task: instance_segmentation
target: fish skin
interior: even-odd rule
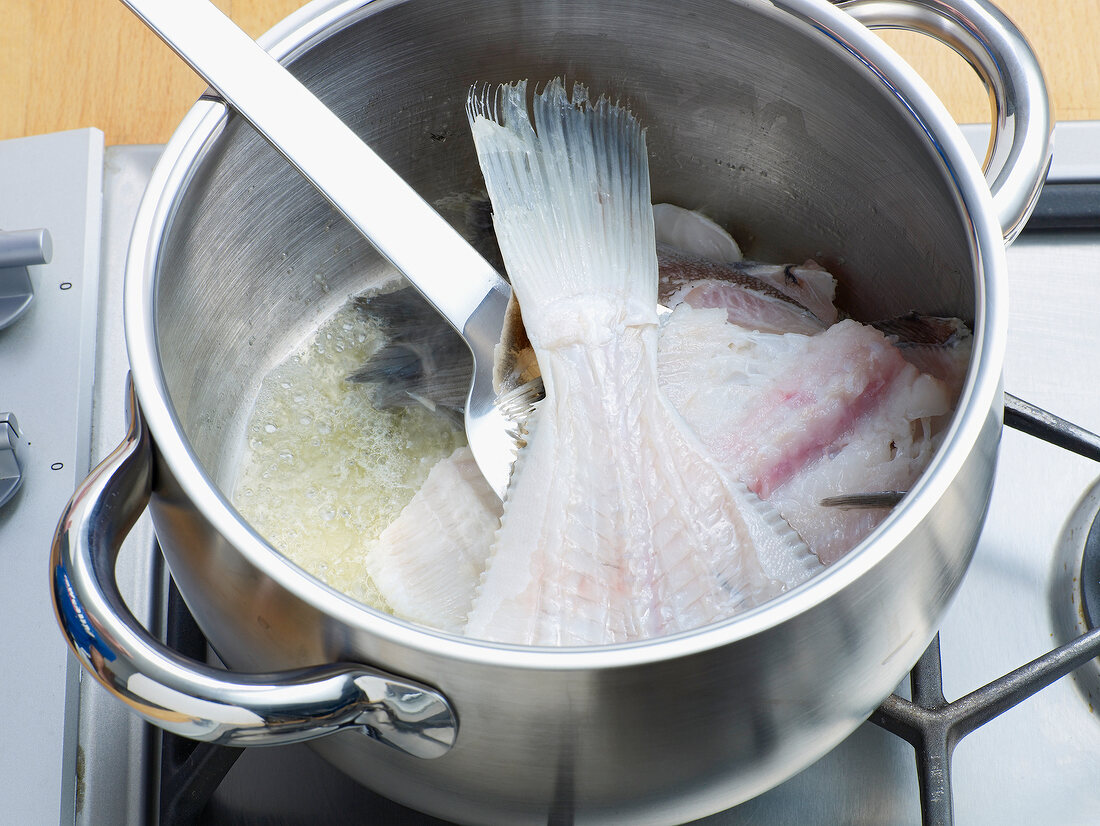
[[[871,323],[874,327],[884,333],[894,344],[905,358],[922,372],[932,375],[946,383],[952,390],[953,403],[961,392],[969,366],[973,340],[971,332],[962,321],[956,318],[932,316],[911,312],[903,316]]]
[[[807,311],[795,305],[785,298],[775,298],[760,290],[732,281],[706,279],[690,283],[666,305],[671,308],[683,303],[696,308],[725,308],[730,323],[767,333],[797,333],[812,335],[826,330],[826,325]]]
[[[730,616],[800,583],[822,567],[794,532],[742,484],[725,474],[659,389],[657,375],[657,267],[644,135],[630,114],[603,99],[590,104],[582,87],[575,87],[571,101],[558,80],[534,97],[534,129],[528,119],[524,84],[504,87],[496,99],[472,97],[470,112],[475,144],[494,206],[498,239],[542,373],[547,398],[539,405],[505,500],[502,522],[466,626],[469,637],[532,645],[591,645],[639,639],[692,628]],[[773,579],[768,571],[792,574],[791,583]]]
[[[746,273],[770,284],[785,295],[805,307],[827,326],[839,321],[840,315],[835,303],[837,280],[825,269],[810,258],[802,264],[769,265],[757,262],[744,265]]]
[[[412,286],[355,298],[355,304],[359,311],[377,325],[386,337],[385,343],[358,369],[347,376],[348,381],[367,384],[372,402],[378,410],[420,405],[439,410],[453,420],[460,421],[469,390],[472,366],[469,351],[463,340],[422,297]]]

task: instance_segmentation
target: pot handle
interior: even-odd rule
[[[457,719],[446,699],[430,688],[358,664],[337,664],[265,674],[242,674],[216,669],[184,657],[163,645],[142,627],[125,605],[113,573],[123,540],[145,507],[150,497],[153,461],[151,438],[128,380],[128,431],[124,440],[80,485],[62,514],[53,542],[51,557],[52,591],[56,616],[70,646],[85,669],[109,691],[154,725],[192,739],[233,746],[284,744],[311,739],[340,730],[355,729],[402,752],[419,758],[436,758],[448,752],[456,739]]]
[[[1006,243],[1010,243],[1019,234],[1035,206],[1051,160],[1052,113],[1040,65],[1026,38],[1002,12],[985,0],[849,0],[837,5],[870,29],[892,28],[927,34],[955,50],[976,70],[991,95],[994,127],[983,166]]]

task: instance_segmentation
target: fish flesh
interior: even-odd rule
[[[824,330],[828,325],[803,305],[766,281],[749,274],[747,269],[736,264],[721,264],[667,247],[658,247],[658,253],[664,261],[670,277],[667,283],[671,291],[661,302],[670,309],[682,303],[698,308],[725,308],[730,323],[772,333],[794,332],[810,335]]]
[[[961,391],[969,365],[972,346],[972,334],[963,322],[956,318],[935,317],[912,312],[903,316],[871,323],[874,327],[887,335],[906,359],[920,370],[944,381],[952,388],[955,400]]]
[[[474,593],[483,573],[489,545],[499,525],[502,507],[497,495],[486,483],[468,447],[461,447],[434,465],[425,482],[398,516],[366,550],[364,566],[394,615],[457,634],[463,631]]]
[[[541,371],[546,393],[535,414],[504,502],[504,513],[467,621],[466,634],[476,638],[535,645],[590,645],[636,640],[695,628],[758,605],[811,577],[822,566],[775,510],[721,468],[665,397],[657,383],[657,265],[644,134],[631,114],[603,98],[593,103],[579,84],[569,97],[561,81],[553,81],[534,98],[534,123],[528,118],[525,82],[499,88],[497,95],[471,95],[469,113],[476,147],[494,209],[497,236]]]
[[[849,320],[826,336],[765,334],[729,323],[725,310],[681,304],[659,329],[658,382],[697,435],[719,453],[733,429],[744,428],[758,466],[754,477],[735,454],[726,457],[728,470],[755,486],[825,565],[834,563],[884,520],[887,510],[841,509],[820,506],[822,498],[863,490],[909,489],[930,461],[961,386],[902,363],[910,348],[889,349],[916,335],[897,324],[885,324],[889,337]],[[457,451],[447,462],[463,462],[462,483],[426,484],[399,522],[410,527],[385,534],[385,556],[370,551],[370,571],[397,616],[448,630],[460,630],[471,605],[501,516],[501,505],[480,476],[467,451]],[[833,376],[814,387],[814,395],[795,393],[785,400],[786,413],[761,414],[767,392],[785,373],[787,382],[799,383],[792,373],[801,366]],[[959,333],[940,342],[956,361],[968,354],[969,338],[962,323],[946,325]],[[776,449],[772,421],[786,416],[791,422],[784,437],[788,450],[785,458]],[[913,346],[932,350],[937,344],[922,333]],[[814,417],[818,420],[816,444],[809,434]],[[831,424],[821,424],[822,413],[831,414]],[[876,404],[871,386],[880,381]]]
[[[954,404],[954,387],[917,369],[880,330],[847,319],[816,335],[762,333],[727,323],[719,311],[680,306],[670,316],[660,341],[659,376],[669,398],[725,469],[774,506],[825,564],[831,564],[866,536],[885,516],[885,511],[845,510],[820,506],[822,498],[860,491],[908,489],[927,465]]]

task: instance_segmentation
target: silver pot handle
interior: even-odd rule
[[[128,432],[123,442],[82,483],[63,512],[54,539],[51,558],[52,590],[56,615],[72,650],[89,673],[148,722],[188,738],[234,746],[281,744],[306,740],[352,728],[420,759],[440,757],[452,747],[457,733],[457,718],[445,698],[430,688],[357,664],[337,664],[266,674],[241,674],[219,670],[181,656],[156,640],[129,612],[117,587],[114,571],[122,541],[149,501],[152,472],[152,441],[128,382]]]
[[[837,5],[870,29],[892,28],[926,34],[956,50],[977,72],[991,94],[994,126],[984,168],[1005,240],[1009,243],[1018,235],[1034,207],[1051,160],[1052,116],[1040,64],[1025,37],[1001,11],[984,0],[850,0]]]

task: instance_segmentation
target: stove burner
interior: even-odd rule
[[[1081,600],[1082,615],[1087,628],[1094,629],[1100,626],[1100,513],[1089,530],[1085,544],[1080,576]]]

